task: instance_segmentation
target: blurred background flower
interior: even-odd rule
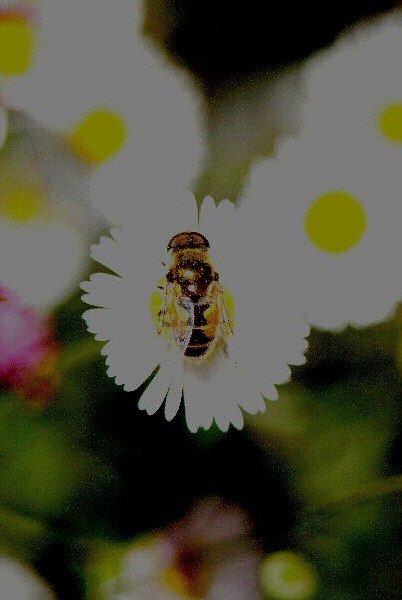
[[[227,503],[221,499],[213,497],[200,500],[183,519],[168,527],[166,531],[155,534],[149,539],[140,540],[133,549],[126,552],[119,575],[105,584],[104,589],[108,599],[127,599],[166,598],[166,600],[182,600],[196,598],[202,598],[206,600],[256,600],[263,598],[259,578],[261,559],[261,551],[257,542],[253,537],[251,523],[247,514],[238,507]]]
[[[364,600],[399,600],[398,493],[401,489],[398,403],[401,394],[402,326],[399,255],[400,191],[400,1],[379,0],[269,4],[252,1],[248,3],[120,0],[113,2],[40,0],[33,2],[0,2],[0,279],[5,300],[0,303],[0,355],[4,376],[0,392],[0,553],[0,597],[37,599],[90,600],[157,598]],[[321,326],[311,330],[306,364],[292,367],[292,381],[278,387],[279,398],[261,416],[245,415],[245,429],[222,432],[215,426],[190,435],[181,410],[170,424],[158,413],[151,419],[136,407],[142,390],[126,393],[106,376],[99,343],[87,335],[78,283],[94,271],[87,248],[113,225],[139,224],[145,205],[162,207],[151,211],[149,231],[167,217],[170,199],[190,183],[199,203],[208,194],[238,202],[242,220],[263,251],[246,264],[250,295],[257,280],[266,286],[254,318],[263,324],[276,304],[284,314],[287,302]],[[15,358],[26,375],[23,386],[10,384],[10,364]],[[275,333],[266,341],[276,356],[287,339]],[[258,176],[264,183],[257,201],[247,191],[251,171],[251,191]],[[268,355],[250,349],[250,358],[267,365]],[[286,290],[279,299],[274,279]]]
[[[266,160],[257,165],[251,174],[249,186],[244,196],[244,203],[250,203],[249,212],[254,234],[268,237],[276,247],[281,267],[287,274],[289,286],[294,286],[290,293],[298,297],[301,312],[313,325],[330,329],[344,327],[349,324],[366,325],[389,317],[402,297],[400,258],[402,249],[399,230],[402,214],[400,195],[402,179],[395,163],[375,159],[372,154],[355,153],[353,149],[332,145],[328,147],[306,134],[295,141],[285,143],[276,160]]]
[[[14,388],[20,388],[25,385],[35,371],[38,371],[54,350],[54,345],[49,324],[33,310],[22,302],[14,292],[4,286],[0,286],[0,374],[0,384],[3,389]]]
[[[9,600],[52,600],[54,597],[45,582],[38,577],[31,568],[8,557],[0,555],[0,591],[3,597]]]
[[[41,16],[41,45],[35,65],[24,77],[9,83],[3,91],[7,104],[27,111],[42,124],[55,128],[63,135],[74,152],[93,169],[99,168],[95,175],[93,200],[111,221],[119,224],[124,221],[131,205],[135,208],[147,198],[184,188],[196,173],[200,141],[195,94],[189,89],[189,82],[185,75],[162,61],[160,57],[153,54],[139,34],[142,11],[142,0],[120,0],[116,5],[105,2],[95,5],[92,0],[76,1],[66,3],[61,0],[44,0],[39,3]]]
[[[327,147],[338,146],[365,156],[375,153],[376,160],[394,165],[396,169],[400,163],[402,138],[402,67],[399,58],[402,51],[402,20],[399,12],[376,20],[341,36],[330,50],[320,53],[311,63],[307,71],[307,77],[310,100],[306,105],[304,134],[314,138],[317,145]]]
[[[0,267],[0,279],[17,291],[27,302],[47,310],[74,290],[87,268],[89,246],[104,226],[104,219],[89,201],[89,171],[85,163],[75,156],[59,135],[41,125],[24,112],[9,110],[9,127],[6,141],[0,151],[0,252],[2,256]]]

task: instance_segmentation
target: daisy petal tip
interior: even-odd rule
[[[138,388],[134,385],[132,384],[128,384],[126,382],[123,386],[123,390],[128,393],[135,391]]]
[[[304,355],[302,355],[299,360],[296,361],[292,363],[294,367],[295,366],[301,366],[307,363],[307,357]]]
[[[186,419],[187,427],[190,432],[194,434],[197,433],[200,426],[192,422],[188,419]]]
[[[86,292],[89,292],[90,281],[84,281],[80,283],[79,284],[79,288],[80,288]]]
[[[146,410],[146,408],[141,402],[140,400],[137,405],[137,407],[141,412],[142,410],[142,412]]]
[[[154,414],[152,411],[151,404],[150,406],[149,398],[142,396],[139,401],[137,407],[138,405],[138,409],[142,411],[146,411],[148,415]],[[156,412],[156,408],[154,412]],[[159,404],[158,407],[159,409]]]
[[[270,399],[268,398],[267,398],[261,394],[260,397],[257,402],[256,411],[257,414],[263,414],[266,410],[266,399]]]
[[[93,244],[90,248],[90,255],[95,261],[96,259],[95,257],[98,250],[105,241],[107,239],[111,240],[105,236],[102,236],[97,244]]]
[[[93,327],[88,326],[88,332],[94,334],[94,339],[101,342],[110,341],[110,338],[105,338],[104,335],[97,333],[95,328]],[[107,362],[106,364],[108,364]]]
[[[105,357],[107,357],[109,352],[109,349],[107,344],[104,344],[106,345],[102,347],[100,351],[100,354]]]
[[[114,227],[110,230],[110,234],[112,238],[116,241],[117,241],[117,239],[121,233],[121,231],[122,231],[120,227]]]
[[[164,412],[165,418],[167,422],[171,422],[174,418],[176,415],[178,411],[178,409],[175,411],[170,411],[166,409],[166,404],[165,406],[165,410]]]
[[[244,421],[243,416],[240,421],[240,419],[235,422],[232,419],[231,423],[234,428],[239,431],[241,431],[244,427]]]
[[[278,402],[278,396],[279,398],[278,393],[276,389],[275,392],[271,393],[267,398],[270,402]],[[264,409],[265,411],[265,408]]]
[[[230,423],[228,422],[220,422],[220,419],[217,420],[215,417],[215,422],[218,428],[224,433],[225,433],[228,431]]]
[[[81,301],[89,305],[92,305],[91,297],[89,293],[88,293],[81,295]],[[90,290],[84,290],[88,292]]]

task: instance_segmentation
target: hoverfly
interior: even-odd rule
[[[212,264],[209,255],[210,245],[206,237],[199,233],[184,231],[173,236],[167,247],[167,252],[171,254],[172,262],[160,287],[163,291],[163,303],[158,315],[158,335],[166,334],[168,344],[168,349],[190,360],[204,360],[220,346],[225,348],[227,336],[234,334],[229,316],[227,298],[230,304],[230,297],[222,287],[219,276]]]

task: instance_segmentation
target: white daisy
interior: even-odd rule
[[[26,302],[47,310],[77,288],[88,263],[87,253],[89,245],[104,227],[104,221],[99,212],[94,209],[88,198],[88,169],[71,152],[59,137],[20,111],[9,111],[9,131],[6,142],[1,150],[0,177],[0,280],[17,291]]]
[[[259,215],[256,224],[256,233],[260,222],[262,232],[276,242],[278,260],[293,286],[293,293],[297,293],[308,321],[317,326],[325,328],[340,328],[348,324],[366,325],[386,318],[402,295],[400,226],[402,214],[400,171],[396,171],[392,163],[388,165],[376,160],[374,155],[362,156],[340,149],[336,151],[308,136],[303,136],[299,141],[286,143],[277,161],[265,161],[256,166],[252,174],[246,200],[254,215]]]
[[[0,597],[9,600],[53,600],[55,597],[43,580],[31,569],[27,566],[9,557],[0,555]]]
[[[315,60],[310,60],[306,67],[307,80],[310,91],[310,102],[306,105],[305,120],[305,134],[314,137],[319,144],[352,149],[358,154],[377,153],[377,160],[392,161],[400,165],[402,153],[402,22],[401,12],[397,12],[343,34],[332,48],[319,54]]]
[[[242,217],[227,200],[216,206],[210,197],[202,205],[199,225],[194,197],[190,194],[181,200],[169,202],[169,198],[143,204],[137,208],[137,218],[124,228],[112,230],[112,238],[105,237],[92,250],[92,257],[113,271],[116,275],[96,274],[81,286],[89,293],[83,297],[84,301],[98,307],[84,313],[90,331],[96,334],[96,339],[108,341],[101,352],[107,356],[108,374],[129,391],[138,388],[151,374],[159,363],[160,369],[142,396],[138,407],[154,414],[165,400],[165,416],[169,420],[177,414],[183,394],[188,427],[193,432],[200,427],[209,428],[214,420],[224,432],[231,424],[240,429],[243,425],[243,416],[239,407],[251,413],[266,410],[262,394],[271,399],[277,399],[275,385],[288,381],[290,374],[289,364],[304,363],[303,351],[307,348],[308,325],[298,319],[295,299],[288,294],[282,277],[266,273],[262,267],[271,261],[271,248],[269,240],[257,238],[241,229]],[[175,284],[169,287],[166,277],[172,259],[179,254],[172,250],[167,254],[166,249],[173,235],[188,231],[201,233],[210,242],[211,273],[207,268],[211,310],[205,322],[215,324],[209,332],[209,343],[204,329],[202,342],[205,351],[198,358],[190,357],[196,342],[186,323],[193,317],[193,325],[203,327],[204,309],[185,305],[188,312],[172,318],[172,304],[165,313],[166,321],[158,313],[163,314],[164,289],[158,290],[157,286],[177,291],[178,271]],[[200,292],[186,278],[192,276],[191,268],[188,274],[183,271],[181,291],[192,295]],[[201,295],[190,300],[200,307],[206,295]],[[214,278],[215,270],[219,273],[219,282]],[[205,246],[198,251],[205,253]]]
[[[4,97],[9,105],[25,109],[41,122],[65,133],[76,152],[94,167],[113,158],[118,162],[128,156],[129,171],[135,170],[136,178],[150,177],[157,166],[160,177],[185,177],[188,169],[190,179],[197,162],[199,141],[195,114],[196,110],[192,95],[180,73],[168,65],[164,65],[146,44],[140,33],[141,23],[141,0],[116,0],[112,3],[93,0],[41,0],[42,42],[34,68],[23,78],[11,82],[4,88]],[[103,182],[113,180],[115,172],[113,162],[99,183],[99,189],[103,189]],[[115,177],[122,176],[119,167]]]

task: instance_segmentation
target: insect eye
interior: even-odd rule
[[[174,277],[173,273],[169,271],[166,275],[166,278],[168,282],[172,282],[174,281]]]

